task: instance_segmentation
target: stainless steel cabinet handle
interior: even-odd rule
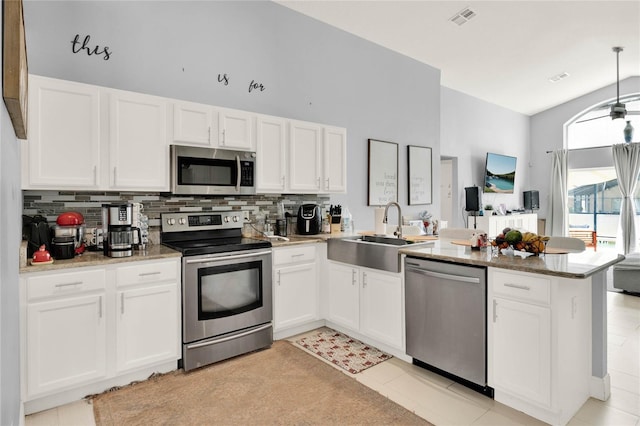
[[[495,323],[497,319],[497,302],[494,298],[493,303],[493,322]]]
[[[117,167],[114,167],[113,169],[113,173],[114,185],[118,184],[117,183]]]
[[[504,283],[504,286],[528,291],[531,289],[529,286],[519,284],[509,283]]]
[[[279,269],[277,272],[277,283],[279,287],[281,283],[281,272]]]
[[[453,281],[457,281],[469,283],[481,283],[479,278],[454,275],[436,272],[421,269],[411,268],[407,268],[406,271],[415,273],[426,276],[445,279]]]
[[[211,142],[211,126],[209,126],[208,129],[208,141]]]
[[[319,176],[317,179],[317,188],[320,188],[321,183],[320,180],[321,180]]]
[[[186,260],[185,263],[190,264],[204,263],[220,261],[225,261],[237,259],[247,258],[264,255],[271,254],[271,250],[265,250],[267,251],[254,252],[246,254],[235,255],[227,256],[223,256],[211,257],[200,259],[193,260],[189,259]]]
[[[367,276],[366,272],[363,272],[363,288],[366,287],[367,283],[366,281],[367,277]]]
[[[284,174],[281,178],[282,182],[282,186],[284,189],[285,185],[285,177]]]
[[[121,293],[121,314],[124,314],[124,293]]]
[[[100,318],[102,318],[103,314],[103,310],[102,303],[103,305],[103,300],[102,296],[99,296],[99,302],[98,306],[99,312],[98,311],[99,317]]]
[[[222,129],[222,137],[221,144],[224,145],[226,141],[226,130],[224,129]]]
[[[330,189],[330,178],[327,178],[326,181],[326,189]]]
[[[357,274],[356,270],[352,270],[352,285],[355,285],[356,281],[356,274]]]
[[[56,284],[55,286],[56,288],[60,288],[69,286],[73,286],[82,285],[83,283],[83,281],[75,281],[75,282]]]
[[[237,175],[236,192],[239,192],[241,183],[241,175],[242,177],[241,168],[241,163],[239,155],[236,156],[237,167],[237,171],[238,171]]]
[[[139,273],[140,278],[141,277],[145,276],[158,275],[162,273],[159,271],[155,271],[153,272],[147,272]]]
[[[97,167],[98,166],[94,165],[93,170],[93,177],[94,185],[97,185]]]

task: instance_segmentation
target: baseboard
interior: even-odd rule
[[[603,377],[596,377],[592,376],[590,383],[590,396],[597,399],[604,401],[609,400],[611,389],[610,376],[608,373]]]

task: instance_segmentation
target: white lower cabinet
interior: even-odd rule
[[[495,400],[551,424],[566,424],[590,396],[591,364],[591,279],[575,279],[488,268],[488,383],[495,391]]]
[[[403,284],[402,275],[335,262],[329,262],[328,269],[328,320],[342,326],[395,348],[404,350]]]
[[[318,291],[318,271],[315,244],[296,247],[274,248],[273,253],[274,322],[274,332],[282,331],[281,330],[311,322],[318,319],[318,306],[319,302]]]
[[[76,388],[86,390],[85,394],[100,392],[111,386],[118,377],[126,377],[126,383],[135,379],[127,374],[163,365],[164,372],[176,368],[180,353],[180,299],[178,290],[180,285],[180,258],[125,263],[129,266],[86,267],[21,275],[21,350],[23,358],[23,398],[27,405],[37,399],[36,408],[24,406],[27,413],[77,399],[73,393]],[[146,371],[138,380],[149,376]],[[171,368],[162,364],[173,363]]]

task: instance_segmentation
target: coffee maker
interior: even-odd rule
[[[132,203],[124,204],[102,204],[102,211],[103,237],[103,245],[104,255],[111,257],[127,257],[133,255],[134,235],[136,228],[132,227],[133,221]],[[137,229],[137,230],[139,236],[139,229]]]

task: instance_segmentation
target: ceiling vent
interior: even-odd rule
[[[476,16],[476,13],[468,7],[466,7],[457,13],[452,17],[449,20],[460,26],[467,22],[471,19]]]
[[[555,83],[570,76],[570,74],[566,72],[563,72],[547,79],[550,81],[550,82]]]

